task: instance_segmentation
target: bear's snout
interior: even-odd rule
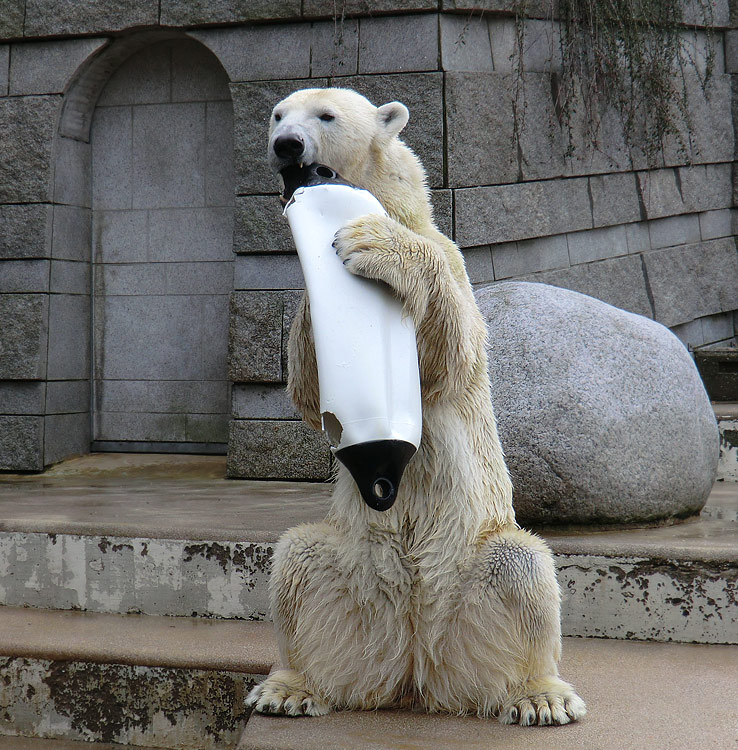
[[[273,149],[275,153],[279,158],[290,162],[294,162],[298,161],[305,151],[305,144],[303,138],[296,134],[289,134],[280,136],[276,138],[273,145]]]

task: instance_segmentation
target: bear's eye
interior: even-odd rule
[[[274,116],[275,121],[278,122],[281,120],[282,116],[281,114],[277,113],[275,113]]]
[[[324,113],[320,115],[320,119],[325,122],[329,122],[334,120],[335,116],[329,113]]]

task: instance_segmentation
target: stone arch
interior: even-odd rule
[[[227,367],[228,300],[232,287],[232,234],[234,197],[232,104],[225,71],[210,49],[183,33],[172,31],[145,31],[119,37],[93,54],[80,68],[65,92],[54,147],[55,178],[52,255],[86,264],[87,294],[80,294],[49,315],[49,347],[65,354],[66,364],[48,375],[49,380],[62,378],[76,394],[76,419],[64,427],[66,439],[45,451],[45,465],[69,455],[94,450],[226,451],[229,398]],[[141,106],[149,109],[148,133],[155,133],[158,145],[149,143],[125,161],[120,144],[111,158],[112,133],[93,126],[102,111],[141,115],[139,125],[147,120]],[[99,196],[128,179],[129,196],[135,183],[138,197],[127,206],[106,204]],[[190,142],[191,165],[184,158],[175,166],[167,162],[166,146],[181,143],[197,129],[197,143]],[[168,91],[151,85],[164,49],[169,56]],[[147,380],[147,358],[170,367],[162,376]],[[117,381],[115,393],[106,393],[106,380]],[[165,340],[157,340],[154,324],[160,324]],[[117,358],[118,365],[129,365],[127,370],[110,370]],[[201,334],[196,346],[191,332],[199,327]],[[114,232],[128,222],[126,236]],[[210,319],[217,330],[202,330]],[[159,309],[141,302],[159,300]],[[128,342],[114,338],[127,331]],[[179,425],[168,433],[163,424]],[[145,183],[155,174],[157,186]],[[176,82],[170,65],[178,65]],[[117,420],[120,430],[108,429]],[[161,219],[169,211],[169,224]],[[109,304],[115,296],[119,307]]]

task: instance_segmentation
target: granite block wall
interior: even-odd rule
[[[472,283],[524,278],[578,290],[667,324],[689,348],[734,343],[738,294],[734,125],[738,108],[738,4],[724,0],[714,3],[715,75],[706,100],[695,75],[687,74],[693,134],[688,154],[669,140],[656,167],[625,144],[612,117],[606,116],[598,149],[581,145],[566,155],[566,135],[556,120],[549,73],[560,65],[557,24],[549,19],[550,1],[529,2],[522,64],[526,111],[520,143],[513,143],[514,0],[341,0],[275,1],[126,0],[114,4],[65,0],[10,0],[0,19],[0,333],[0,469],[37,470],[71,452],[90,450],[90,425],[131,436],[142,427],[174,450],[189,437],[181,409],[132,411],[129,404],[188,403],[198,414],[209,414],[206,401],[228,410],[228,473],[235,477],[325,479],[332,468],[326,442],[303,426],[285,394],[287,332],[304,282],[264,155],[268,114],[277,101],[297,88],[328,85],[353,87],[379,104],[396,98],[408,105],[412,118],[403,135],[425,163],[437,224],[461,246]],[[145,317],[151,341],[167,339],[158,322],[171,316],[161,292],[174,286],[188,294],[207,295],[230,288],[228,343],[227,391],[208,395],[208,378],[167,391],[150,376],[159,366],[150,358],[131,382],[111,384],[104,405],[91,396],[93,316],[133,298],[158,299],[156,310],[127,304],[118,319],[123,330]],[[199,120],[187,114],[213,84],[196,61],[207,49],[224,69],[233,110],[232,124],[212,111]],[[191,51],[171,58],[178,74],[165,86],[140,63],[174,40]],[[204,168],[216,162],[206,150],[232,138],[233,177]],[[189,242],[205,250],[220,231],[206,274],[197,275],[185,249]],[[189,212],[172,217],[183,206],[162,204],[160,173],[167,170]],[[698,68],[704,68],[706,34],[698,29],[687,34]],[[130,364],[132,350],[112,349],[107,366]],[[178,156],[165,158],[169,139],[181,145]],[[188,136],[203,127],[204,152]],[[189,434],[213,435],[207,419]],[[136,137],[143,146],[136,161],[129,158]],[[91,302],[105,288],[102,309]],[[156,110],[164,101],[182,112]],[[208,350],[201,337],[189,347]],[[203,193],[202,206],[186,191]],[[219,253],[230,242],[230,258]]]

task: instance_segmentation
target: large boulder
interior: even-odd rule
[[[518,282],[505,282],[479,287],[475,296],[489,327],[489,368],[493,400],[501,439],[514,484],[514,502],[519,522],[526,524],[634,524],[688,516],[702,509],[716,476],[719,437],[715,417],[698,372],[687,350],[668,329],[649,319],[619,309],[582,294],[542,284]]]

